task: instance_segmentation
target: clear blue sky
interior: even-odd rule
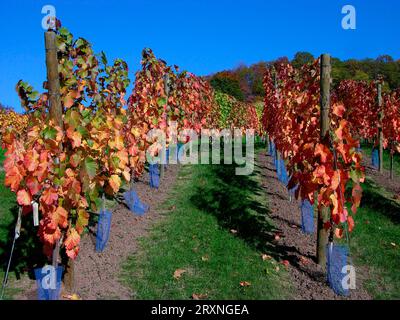
[[[92,43],[96,52],[104,50],[110,59],[121,57],[129,63],[132,78],[139,65],[141,49],[151,47],[157,55],[171,64],[176,64],[199,75],[206,75],[220,70],[232,68],[241,63],[249,64],[263,60],[271,60],[281,56],[292,58],[297,51],[308,51],[316,55],[326,52],[342,59],[376,57],[381,54],[390,54],[396,59],[400,59],[400,0],[381,0],[377,1],[363,0],[281,0],[277,1],[257,0],[154,0],[150,1],[138,0],[121,1],[103,0],[91,1],[53,0],[7,1],[0,2],[0,33],[1,37],[0,60],[0,101],[21,111],[20,104],[14,88],[18,79],[24,79],[41,91],[45,79],[43,31],[41,27],[41,9],[43,5],[50,4],[56,7],[58,19],[76,36],[84,37]],[[341,27],[341,7],[347,4],[355,6],[357,13],[357,29],[344,31]]]

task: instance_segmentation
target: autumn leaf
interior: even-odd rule
[[[52,220],[54,223],[62,228],[66,228],[68,225],[68,220],[67,222],[68,216],[68,212],[62,207],[58,207],[52,215]]]
[[[23,178],[22,174],[20,172],[17,167],[13,167],[8,171],[6,172],[5,183],[4,181],[5,185],[6,186],[10,187],[11,190],[15,192],[17,191],[20,185]]]
[[[112,175],[109,179],[109,183],[111,187],[115,194],[116,193],[119,191],[121,184],[121,180],[119,176],[117,175]]]
[[[192,299],[195,300],[203,300],[208,298],[208,295],[206,294],[199,294],[193,293],[192,295]]]
[[[300,259],[300,263],[303,265],[308,265],[310,263],[309,259],[308,259],[303,256],[301,256]]]
[[[343,104],[335,104],[333,107],[333,114],[337,115],[338,117],[342,118],[345,111],[345,108]]]
[[[18,204],[22,206],[26,206],[31,205],[32,199],[30,194],[25,190],[19,190],[17,194],[17,200]]]
[[[321,160],[321,163],[325,163],[327,162],[329,157],[331,153],[329,149],[325,145],[321,144],[317,144],[315,148],[315,153],[314,151],[315,156],[320,156]]]
[[[350,216],[350,214],[347,218],[348,228],[349,228],[349,232],[352,232],[354,228],[355,225],[353,217]]]
[[[70,126],[66,132],[68,137],[71,141],[71,143],[73,148],[77,148],[81,146],[82,140],[82,134],[77,131],[76,131],[71,127]]]
[[[41,187],[36,177],[28,177],[26,180],[26,184],[28,188],[31,195],[35,195],[39,193],[41,189]]]
[[[247,287],[251,286],[251,283],[247,281],[242,281],[241,283],[240,281],[240,286],[243,287]]]
[[[70,295],[64,295],[63,298],[69,300],[73,301],[76,300],[74,301],[78,300],[82,300],[77,294],[74,294]]]
[[[352,191],[352,194],[353,204],[351,209],[354,215],[356,213],[359,206],[360,206],[362,194],[362,189],[360,185],[358,184],[354,184]]]
[[[78,167],[81,161],[81,155],[78,151],[78,153],[76,153],[70,156],[70,163],[74,168]]]
[[[286,268],[289,267],[290,264],[288,260],[282,260],[281,262]]]
[[[35,171],[39,164],[39,155],[36,151],[35,149],[34,149],[27,152],[24,158],[24,165],[27,170],[31,172]]]
[[[76,96],[75,92],[71,92],[73,91],[70,92],[65,96],[63,100],[64,106],[64,107],[68,109],[69,108],[73,106],[75,97]]]
[[[185,269],[177,269],[174,273],[173,277],[177,280],[179,280],[182,276],[183,274],[187,272]]]
[[[44,190],[42,194],[41,199],[45,204],[50,205],[54,204],[58,199],[58,195],[57,191],[53,188],[49,188],[49,189]]]
[[[263,261],[271,260],[273,258],[271,256],[266,254],[262,254],[261,257]]]
[[[68,230],[68,235],[65,241],[64,240],[64,244],[66,251],[68,257],[73,260],[75,259],[79,251],[79,249],[80,237],[78,233],[74,228],[70,228],[69,232]]]
[[[78,212],[78,216],[76,224],[76,228],[78,232],[78,233],[82,233],[84,228],[88,225],[89,219],[89,213],[82,209],[81,208]]]

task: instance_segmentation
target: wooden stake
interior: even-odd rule
[[[49,103],[50,109],[49,111],[51,120],[54,121],[54,124],[62,127],[63,120],[62,119],[62,109],[60,99],[60,89],[58,67],[57,49],[56,40],[56,33],[50,29],[49,31],[45,32],[45,50],[46,56],[47,78],[48,85]],[[60,243],[58,240],[53,251],[52,263],[54,268],[57,268],[58,264],[59,256]]]
[[[164,89],[166,97],[166,109],[168,108],[169,90],[169,76],[170,75],[166,74],[164,76]],[[161,164],[160,173],[160,178],[163,178],[165,173],[165,164]],[[168,127],[168,116],[166,110],[165,110],[164,114],[165,120]],[[165,149],[164,151],[163,149],[163,155],[164,153]],[[163,160],[162,158],[161,160]]]
[[[394,145],[393,140],[390,145],[391,146],[390,155],[390,179],[393,180],[394,178]]]
[[[378,81],[377,86],[377,103],[379,110],[379,116],[378,114],[379,120],[378,132],[379,146],[379,172],[383,174],[383,138],[384,140],[383,133],[383,121],[384,113],[383,109],[382,92],[382,85],[381,81]]]
[[[45,42],[46,60],[47,76],[50,111],[49,109],[50,119],[63,130],[63,110],[60,95],[60,87],[58,65],[56,34],[53,30],[45,31]],[[72,293],[74,290],[74,261],[69,259],[64,277],[65,290]],[[61,241],[58,241],[53,251],[52,263],[54,268],[58,268]],[[60,149],[62,150],[62,145],[60,144]]]
[[[63,127],[63,120],[62,116],[63,112],[61,104],[60,93],[60,88],[58,66],[57,50],[56,39],[56,33],[50,30],[45,33],[45,42],[46,58],[47,76],[48,88],[50,111],[50,118],[54,121],[57,126]]]
[[[320,138],[322,143],[327,143],[329,140],[329,125],[330,121],[329,117],[330,101],[331,68],[330,55],[324,53],[321,57],[321,73],[320,86],[321,90],[320,105],[321,109],[320,116]],[[328,231],[324,227],[324,223],[328,221],[329,213],[329,207],[323,207],[318,210],[317,237],[317,263],[325,269],[326,267],[326,247],[328,243]]]

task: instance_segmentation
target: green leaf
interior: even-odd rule
[[[101,54],[101,60],[105,67],[106,65],[107,67],[108,62],[107,58],[104,52],[105,51],[101,51],[100,56]]]
[[[120,162],[118,157],[113,156],[111,159],[113,168],[115,169],[118,168],[119,165],[119,161]]]
[[[96,174],[98,167],[98,166],[95,160],[89,157],[86,157],[84,161],[84,170],[90,179],[93,179],[95,176],[96,178]]]
[[[159,98],[157,102],[160,107],[162,107],[166,105],[167,101],[165,97],[161,98]]]
[[[64,27],[63,27],[59,29],[59,34],[63,36],[67,36],[71,33]]]
[[[71,126],[74,128],[76,128],[80,123],[80,114],[76,111],[72,109],[69,109],[66,113],[65,118],[66,122]]]
[[[353,182],[355,183],[359,183],[361,178],[362,178],[362,174],[361,171],[357,170],[351,170],[350,172],[350,176]]]
[[[47,140],[48,139],[54,140],[55,139],[57,134],[57,130],[53,128],[49,127],[46,127],[43,131],[43,138]]]
[[[89,147],[92,148],[94,144],[93,140],[89,139],[86,140]]]
[[[80,38],[76,41],[75,45],[78,49],[79,48],[86,45],[87,43],[84,39]]]
[[[80,125],[77,129],[77,130],[84,138],[89,137],[89,133],[87,129],[85,127],[81,126]]]

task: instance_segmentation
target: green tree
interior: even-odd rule
[[[211,77],[210,83],[213,88],[217,91],[230,95],[241,101],[245,101],[245,96],[240,87],[240,83],[236,76],[234,75],[230,72],[225,71],[225,72],[218,73],[215,75]]]
[[[300,68],[304,65],[306,64],[313,63],[315,59],[314,60],[314,56],[311,53],[307,52],[297,52],[294,57],[294,58],[291,63],[296,68]]]

